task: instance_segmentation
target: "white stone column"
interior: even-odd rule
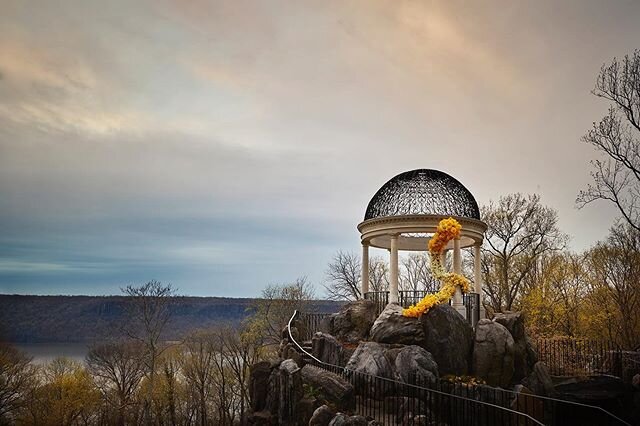
[[[365,294],[369,292],[369,244],[363,241],[362,246],[362,259],[361,266],[362,264],[361,278],[362,282],[361,283],[361,291],[362,292],[361,296],[363,300],[365,298]]]
[[[389,303],[398,303],[399,298],[398,289],[398,235],[391,235],[390,254],[390,271],[391,279],[390,286]]]
[[[474,287],[475,287],[474,291],[479,294],[479,304],[480,320],[486,317],[485,310],[483,304],[482,278],[481,261],[481,243],[476,243],[474,246]]]
[[[456,238],[453,242],[453,270],[455,273],[462,274],[462,259],[461,254],[460,239]],[[452,304],[455,309],[459,311],[464,310],[462,294],[461,290],[457,287],[454,295]]]
[[[474,245],[474,274],[475,292],[479,294],[482,299],[482,285],[481,262],[481,247],[479,243]]]

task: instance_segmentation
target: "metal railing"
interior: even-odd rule
[[[295,311],[287,325],[289,339],[297,348],[305,362],[338,375],[352,384],[355,392],[355,413],[372,418],[387,426],[399,424],[408,425],[418,424],[445,423],[451,426],[492,425],[539,425],[545,425],[528,414],[492,403],[427,387],[418,378],[414,378],[412,383],[407,383],[348,369],[344,367],[323,362],[308,352],[295,340],[291,331],[292,324],[299,314]]]
[[[318,314],[308,314],[295,311],[288,323],[289,337],[302,355],[305,362],[335,373],[350,381],[356,390],[358,403],[356,407],[358,414],[375,418],[385,424],[410,424],[393,417],[390,413],[409,409],[418,410],[408,412],[424,414],[428,420],[455,425],[523,425],[543,424],[548,425],[630,425],[624,420],[600,407],[571,401],[522,392],[517,392],[485,385],[475,385],[456,382],[452,383],[442,380],[433,382],[418,376],[411,377],[409,384],[353,371],[343,367],[323,362],[304,349],[291,335],[291,325],[296,322],[299,328],[306,328],[312,337],[314,333],[307,324],[308,320],[313,321]],[[403,406],[386,396],[392,396],[403,400]]]
[[[613,342],[571,338],[539,338],[534,341],[539,360],[544,362],[549,368],[551,374],[560,376],[565,375],[571,376],[582,375],[598,375],[605,374],[622,377],[622,349]]]
[[[387,305],[389,301],[389,291],[376,291],[374,292],[370,292],[364,293],[364,299],[373,301],[375,303],[376,311],[376,315],[379,315],[382,311]]]
[[[480,318],[480,295],[477,293],[468,293],[463,295],[463,301],[466,311],[466,319],[474,328]],[[427,295],[429,291],[407,291],[403,290],[398,292],[398,303],[404,308],[414,305]],[[389,299],[389,291],[379,291],[377,292],[368,292],[364,294],[364,299],[371,300],[376,304],[376,316],[387,306]]]

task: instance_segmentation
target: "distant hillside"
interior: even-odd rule
[[[116,329],[123,319],[124,296],[40,296],[0,295],[0,338],[11,342],[36,343],[88,342],[94,340],[100,340],[111,331]],[[193,329],[228,323],[237,325],[251,313],[251,306],[254,299],[206,297],[182,297],[174,299],[171,306],[172,317],[167,338],[172,339],[182,336]],[[325,301],[313,301],[313,309],[318,312],[335,312],[340,308],[341,302]]]

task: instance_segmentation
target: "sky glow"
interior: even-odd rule
[[[0,18],[0,293],[53,294],[118,294],[122,286],[154,279],[175,284],[182,294],[255,297],[266,284],[291,281],[305,274],[320,289],[326,265],[336,250],[359,250],[358,224],[373,193],[395,174],[417,168],[435,168],[449,173],[468,187],[481,205],[509,192],[540,193],[543,202],[559,211],[561,228],[571,236],[571,248],[582,251],[606,235],[617,213],[603,202],[576,210],[575,195],[589,182],[589,162],[596,154],[579,139],[606,112],[607,103],[589,94],[601,64],[640,48],[640,2],[502,2],[336,1],[75,1],[47,2],[3,0]]]

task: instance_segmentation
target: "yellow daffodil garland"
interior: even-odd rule
[[[428,294],[415,305],[411,305],[409,308],[403,309],[403,315],[407,317],[418,317],[425,313],[435,305],[448,302],[454,295],[457,287],[460,287],[463,293],[467,293],[470,289],[470,284],[467,278],[460,274],[445,272],[444,267],[441,262],[440,256],[449,241],[460,237],[461,226],[459,222],[452,218],[440,220],[436,232],[429,241],[428,246],[430,256],[432,273],[435,278],[444,282],[440,292]]]

